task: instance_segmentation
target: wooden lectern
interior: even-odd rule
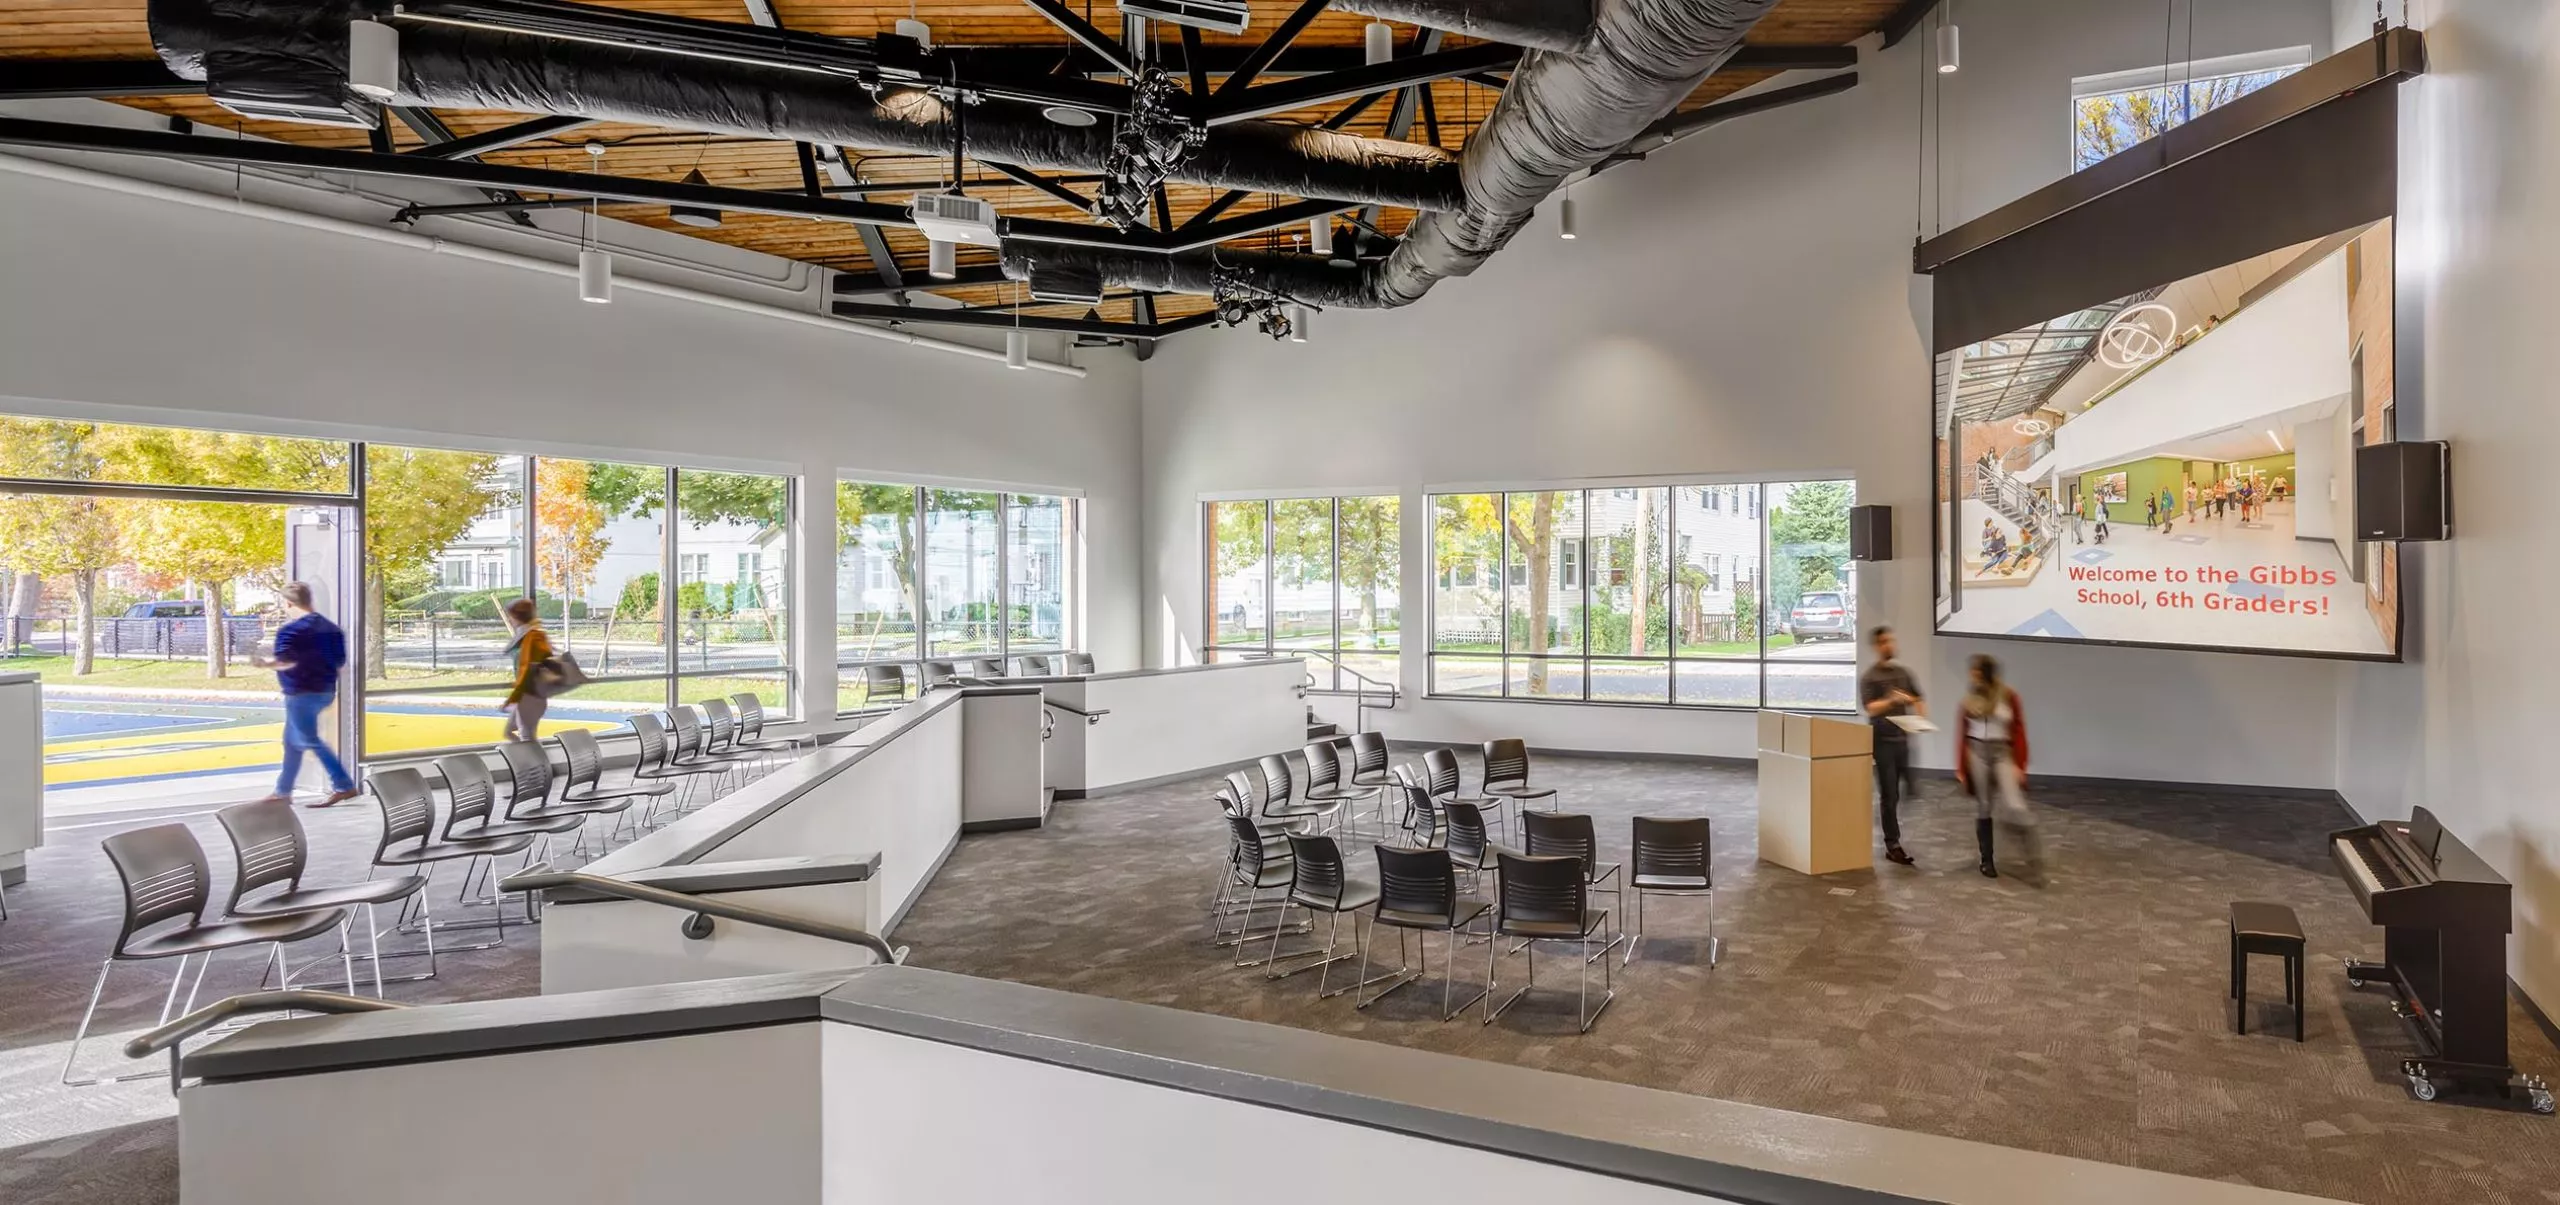
[[[1764,860],[1811,876],[1872,866],[1871,785],[1873,780],[1872,729],[1865,720],[1763,710],[1758,713],[1759,857]]]

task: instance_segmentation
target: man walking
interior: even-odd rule
[[[1891,717],[1927,714],[1915,677],[1895,659],[1897,650],[1893,630],[1881,624],[1872,630],[1870,638],[1876,659],[1860,677],[1860,698],[1873,727],[1873,759],[1879,794],[1879,811],[1888,861],[1911,866],[1914,860],[1901,846],[1898,807],[1911,765],[1908,733]]]
[[[312,591],[306,583],[290,582],[280,592],[292,618],[278,630],[270,666],[276,671],[285,709],[284,760],[276,788],[268,801],[291,800],[305,750],[317,756],[332,785],[331,793],[311,807],[328,807],[360,794],[350,774],[320,734],[319,719],[335,700],[339,675],[347,660],[345,635],[337,625],[314,611]]]

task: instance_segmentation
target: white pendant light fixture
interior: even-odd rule
[[[932,46],[932,34],[930,25],[912,16],[895,21],[894,30],[898,35],[912,39],[918,43],[920,48],[929,50]]]
[[[597,245],[598,200],[591,196],[585,231],[585,244],[579,252],[578,263],[579,296],[583,302],[609,305],[612,299],[612,256]],[[591,159],[591,170],[599,171],[605,148],[601,143],[590,141],[584,146]]]
[[[399,34],[392,26],[371,20],[357,19],[350,22],[348,28],[348,82],[351,90],[376,101],[391,99],[397,93],[399,70]]]
[[[1020,326],[1022,304],[1021,283],[1015,282],[1013,289],[1013,316],[1015,327],[1006,333],[1006,367],[1013,370],[1027,370],[1029,365],[1027,334]]]
[[[956,278],[956,244],[932,239],[928,244],[928,276],[940,280],[951,280]]]
[[[1309,342],[1311,309],[1302,303],[1292,303],[1289,308],[1290,330],[1289,341],[1302,344]]]
[[[1331,223],[1331,216],[1327,215],[1309,220],[1309,249],[1312,253],[1330,259],[1334,249],[1334,234]]]
[[[1566,191],[1560,194],[1558,211],[1559,221],[1558,233],[1560,238],[1566,240],[1573,240],[1578,237],[1576,223],[1575,201],[1570,192]]]
[[[1958,72],[1960,66],[1958,26],[1953,19],[1952,0],[1948,1],[1936,37],[1936,71],[1940,74],[1952,74]]]
[[[1393,59],[1393,28],[1388,22],[1374,21],[1367,25],[1364,32],[1365,42],[1364,62],[1369,65],[1377,65]]]

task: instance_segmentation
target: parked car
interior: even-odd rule
[[[202,602],[186,600],[159,600],[133,603],[124,614],[122,618],[135,619],[186,618],[201,618],[205,614]]]
[[[1786,628],[1787,633],[1800,643],[1822,638],[1853,639],[1855,634],[1855,618],[1842,591],[1815,591],[1804,593],[1790,613]]]
[[[193,600],[155,600],[132,603],[122,615],[100,622],[96,644],[100,654],[111,657],[155,656],[160,657],[201,656],[205,653],[207,625],[204,603]],[[226,614],[222,622],[229,654],[243,657],[259,650],[265,639],[263,620],[256,615]]]

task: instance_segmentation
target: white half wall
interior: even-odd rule
[[[1146,650],[1154,665],[1191,659],[1202,642],[1201,498],[1213,494],[1399,491],[1404,497],[1405,599],[1428,596],[1426,493],[1447,485],[1510,486],[1658,475],[1721,477],[1855,476],[1861,501],[1897,508],[1900,558],[1859,570],[1860,621],[1893,623],[1930,694],[1952,700],[1969,653],[1995,653],[2039,716],[2034,745],[2038,772],[2308,787],[2334,782],[2336,665],[2313,660],[1930,638],[1928,282],[1909,273],[1915,201],[1942,189],[1951,225],[2056,179],[2068,168],[2072,77],[2158,64],[2164,52],[2159,8],[2095,0],[1969,0],[1963,7],[1964,71],[1944,78],[1926,71],[1927,37],[1866,57],[1854,90],[1729,123],[1575,186],[1581,238],[1562,242],[1548,211],[1474,276],[1445,282],[1420,305],[1392,312],[1328,311],[1310,344],[1277,343],[1243,330],[1170,342],[1144,372]],[[1418,699],[1428,671],[1419,605],[1410,608],[1401,673],[1410,701],[1382,726],[1398,737],[1457,742],[1510,734],[1543,746],[1750,755],[1752,724],[1712,713]],[[2328,0],[2198,6],[2196,57],[2331,43]],[[1943,86],[1946,104],[1935,178],[1917,179],[1926,89]],[[1947,764],[1942,741],[1922,746],[1924,764]]]
[[[2402,180],[2396,255],[2399,264],[2398,431],[2400,439],[2447,439],[2452,444],[2455,535],[2450,542],[2402,545],[2400,559],[2410,665],[2353,667],[2342,674],[2337,706],[2340,789],[2367,819],[2405,816],[2412,805],[2425,805],[2515,885],[2509,974],[2548,1013],[2560,1013],[2560,810],[2550,776],[2551,684],[2560,678],[2560,649],[2539,636],[2537,619],[2560,590],[2560,562],[2553,557],[2548,483],[2552,448],[2560,447],[2560,412],[2552,407],[2547,326],[2550,282],[2560,275],[2560,158],[2521,151],[2560,141],[2560,9],[2539,0],[2412,0],[2408,18],[2427,35],[2429,71],[2401,88]]]

